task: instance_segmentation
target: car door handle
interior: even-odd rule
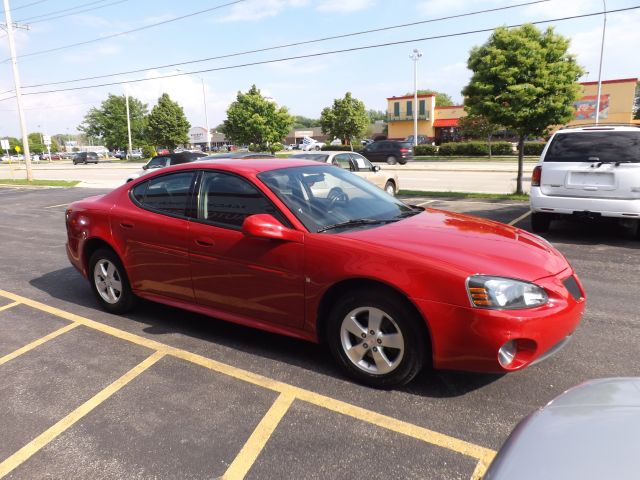
[[[214,246],[215,243],[212,239],[208,238],[200,238],[195,240],[195,243],[200,246],[205,247],[210,247]]]
[[[130,229],[134,227],[134,224],[126,222],[122,222],[121,221],[120,226],[124,228]]]

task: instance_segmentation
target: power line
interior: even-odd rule
[[[11,9],[12,12],[18,10],[26,8],[49,1],[50,0],[37,0],[37,1],[24,5],[12,8]],[[4,14],[5,10],[3,8],[1,11],[0,9],[0,14]]]
[[[108,4],[76,11],[76,9],[104,2],[108,0],[96,0],[94,1],[78,5],[69,8],[55,11],[19,20],[22,22],[27,22],[31,24],[43,22],[75,15],[107,7],[115,4],[122,3],[129,0],[120,0]],[[62,13],[62,15],[57,15],[58,13]],[[65,12],[72,12],[70,13],[63,13]]]
[[[149,81],[217,71],[227,70],[294,60],[311,58],[341,53],[345,53],[417,42],[463,36],[494,31],[497,27],[486,28],[427,37],[417,38],[348,48],[315,53],[247,63],[188,72],[179,73],[157,77],[136,79],[60,89],[49,90],[37,92],[25,93],[22,95],[36,95],[60,92],[81,90],[108,86],[119,85],[122,83],[137,83]],[[528,24],[543,24],[577,19],[602,15],[605,12],[595,12],[595,13],[576,15],[532,22],[525,22]],[[607,11],[607,13],[615,13],[640,9],[640,5],[636,6]],[[522,27],[524,23],[502,26],[506,28],[513,28]],[[3,98],[1,101],[8,100]]]
[[[123,72],[86,77],[78,79],[66,80],[25,86],[22,88],[35,88],[44,86],[65,84],[111,77],[143,72],[154,69],[159,69],[168,68],[234,57],[241,56],[297,46],[305,45],[373,33],[395,29],[404,28],[423,24],[488,13],[541,3],[549,2],[551,0],[536,0],[512,5],[476,11],[402,24],[355,32],[292,43],[233,53],[200,59],[132,70]]]
[[[20,55],[16,58],[21,58],[28,57],[61,50],[105,40],[128,34],[137,32],[158,26],[174,22],[226,7],[245,2],[247,0],[237,0],[191,13],[140,27],[130,30],[109,35],[85,41],[53,48]],[[11,59],[5,59],[1,63],[5,63]]]

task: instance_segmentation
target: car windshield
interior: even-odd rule
[[[633,162],[640,162],[640,129],[636,131],[597,131],[575,132],[555,135],[549,146],[544,162],[620,162],[624,163]]]
[[[303,224],[311,232],[337,233],[347,229],[368,228],[399,220],[418,213],[423,209],[408,206],[361,178],[343,169],[338,169],[329,165],[293,167],[263,172],[257,176],[268,188],[272,190]]]

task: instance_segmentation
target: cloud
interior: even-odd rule
[[[353,12],[366,9],[374,5],[374,0],[321,0],[317,8],[318,11],[335,12]]]
[[[513,15],[518,14],[529,20],[540,20],[559,17],[569,16],[596,11],[602,8],[602,3],[595,0],[552,0],[523,7],[510,8],[496,14],[504,14],[506,19],[513,19]],[[526,2],[523,0],[519,1],[509,0],[449,0],[445,2],[441,0],[423,0],[415,6],[420,14],[429,16],[446,14],[451,15],[503,7]]]
[[[229,22],[240,21],[244,22],[261,20],[261,19],[275,16],[287,9],[305,6],[309,4],[309,0],[249,0],[249,1],[233,5],[229,14],[225,16],[217,17],[216,22]]]

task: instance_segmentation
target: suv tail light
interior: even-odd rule
[[[400,151],[402,153],[408,153],[410,150],[406,148],[401,148]]]
[[[536,166],[533,171],[531,181],[531,187],[535,186],[539,187],[540,186],[541,178],[542,166]]]

